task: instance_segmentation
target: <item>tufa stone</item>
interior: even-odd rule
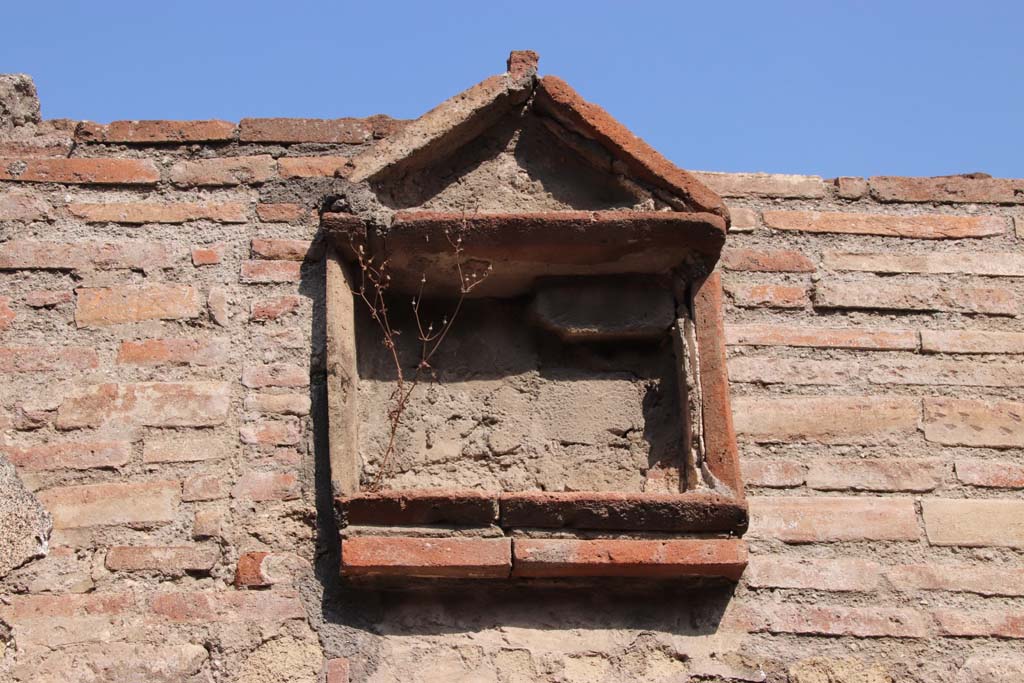
[[[29,124],[38,124],[41,120],[40,105],[36,89],[30,76],[23,74],[0,74],[0,131]]]
[[[32,493],[28,491],[19,477],[14,466],[3,457],[0,457],[0,490],[3,494],[0,498],[0,579],[14,569],[33,559],[46,556],[48,549],[48,541],[52,527],[52,522],[49,514]]]

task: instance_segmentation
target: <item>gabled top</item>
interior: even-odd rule
[[[350,181],[377,183],[402,176],[452,154],[475,139],[511,112],[525,109],[541,117],[560,141],[597,170],[618,176],[624,181],[644,188],[670,210],[715,214],[728,222],[728,211],[720,197],[689,173],[677,167],[632,133],[600,107],[584,100],[565,81],[553,76],[537,77],[537,54],[527,51],[516,51],[509,56],[507,73],[491,77],[438,105],[394,135],[353,159],[346,175]]]
[[[590,276],[683,274],[689,280],[711,273],[725,241],[730,216],[720,197],[688,173],[676,167],[597,106],[585,101],[561,79],[536,76],[537,56],[531,52],[513,52],[506,73],[494,76],[451,98],[352,160],[344,174],[351,183],[365,184],[374,196],[361,216],[324,214],[323,222],[344,254],[353,259],[357,242],[368,257],[387,261],[395,290],[447,295],[464,280],[458,259],[463,257],[490,273],[471,296],[517,296],[530,291],[539,278]],[[462,247],[454,254],[453,234]]]

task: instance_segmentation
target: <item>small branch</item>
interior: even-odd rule
[[[392,404],[387,413],[389,422],[388,439],[380,455],[378,472],[369,486],[370,491],[380,491],[385,479],[392,474],[398,431],[412,395],[427,370],[436,378],[431,361],[450,331],[461,310],[466,295],[487,278],[491,270],[490,264],[483,273],[474,272],[467,275],[464,271],[464,253],[461,234],[453,238],[446,230],[446,236],[454,252],[459,285],[459,297],[450,316],[445,316],[439,330],[435,333],[432,322],[425,327],[420,312],[426,276],[422,275],[418,292],[411,304],[420,344],[420,358],[410,379],[405,378],[396,340],[402,332],[392,327],[386,302],[386,294],[392,278],[387,272],[388,260],[384,260],[378,265],[374,264],[373,257],[367,257],[363,246],[354,247],[358,260],[361,276],[359,290],[354,292],[365,304],[382,333],[382,343],[389,351],[396,373],[396,385],[388,399]],[[461,233],[468,227],[464,214]]]

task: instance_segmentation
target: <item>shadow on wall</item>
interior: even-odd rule
[[[403,652],[411,648],[430,659],[432,650],[451,648],[456,642],[430,643],[430,636],[465,635],[465,644],[495,652],[537,643],[542,650],[558,652],[564,641],[566,650],[580,651],[579,641],[592,640],[595,652],[623,647],[627,652],[644,632],[654,631],[664,636],[708,636],[716,633],[736,586],[732,584],[712,582],[697,584],[640,582],[613,580],[582,583],[547,581],[509,583],[424,581],[418,584],[387,585],[343,581],[340,576],[341,548],[338,522],[334,508],[329,455],[327,390],[325,364],[326,333],[324,269],[322,260],[310,260],[303,268],[299,292],[313,300],[310,391],[314,455],[314,486],[317,515],[317,542],[315,572],[321,593],[319,615],[311,615],[311,624],[318,632],[327,657],[352,657],[354,681],[370,677],[375,671],[395,668],[391,646],[384,650],[387,638],[400,638]],[[324,254],[324,234],[319,232],[311,253]]]

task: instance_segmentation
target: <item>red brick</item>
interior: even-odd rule
[[[1015,597],[1024,596],[1024,568],[986,564],[920,564],[916,565],[901,565],[888,568],[884,574],[896,590],[905,591],[923,590],[930,591],[967,592],[987,596],[1004,596]]]
[[[215,538],[220,537],[222,528],[224,523],[224,514],[222,510],[216,509],[198,509],[195,514],[192,534],[194,539]]]
[[[924,253],[914,254],[874,253],[849,253],[833,251],[824,251],[822,257],[823,269],[830,270],[854,271],[884,273],[966,274],[1019,277],[1024,276],[1024,256],[1018,254],[987,252]]]
[[[100,158],[33,158],[20,159],[7,157],[0,159],[0,180],[70,184],[125,185],[154,185],[160,180],[160,173],[151,160]]]
[[[47,220],[52,218],[52,209],[48,203],[37,195],[17,190],[12,190],[0,194],[0,221],[22,221],[26,222]]]
[[[218,120],[201,120],[181,121],[159,120],[125,120],[102,124],[85,121],[80,124],[75,134],[76,139],[83,142],[110,143],[178,143],[231,141],[234,137],[236,127],[234,123]]]
[[[242,554],[239,558],[234,582],[236,586],[249,588],[279,585],[294,585],[298,578],[309,573],[311,566],[307,560],[293,553],[287,552],[250,552]]]
[[[843,592],[870,592],[876,590],[882,570],[877,562],[851,558],[829,559],[795,558],[780,556],[756,556],[751,558],[745,577],[747,584],[755,588],[778,588]]]
[[[10,308],[11,298],[4,296],[0,296],[0,330],[3,330],[10,326],[10,325],[16,317],[16,313]]]
[[[1024,610],[1017,607],[974,611],[966,611],[962,609],[938,609],[933,612],[940,634],[945,636],[964,637],[993,637],[1015,639],[1024,639]]]
[[[305,223],[306,219],[315,217],[317,213],[301,204],[293,203],[259,203],[256,208],[258,218],[263,222],[276,223]]]
[[[1004,218],[997,216],[902,215],[805,211],[764,211],[763,218],[766,227],[779,230],[825,233],[840,233],[902,237],[921,239],[954,239],[998,235],[1006,232],[1006,222]]]
[[[920,278],[895,282],[889,281],[884,277],[849,282],[825,281],[817,283],[814,295],[814,306],[831,309],[925,311],[943,311],[1014,316],[1019,312],[1018,298],[1012,289],[999,287],[948,286],[939,282]]]
[[[497,522],[499,515],[499,508],[496,494],[473,489],[447,489],[421,489],[387,490],[371,492],[356,492],[336,500],[336,506],[347,524],[353,525],[368,524],[374,525],[403,526],[443,525],[454,526],[487,526]]]
[[[691,491],[684,496],[668,493],[648,493],[537,491],[520,491],[499,494],[501,527],[530,528],[559,528],[604,529],[638,531],[697,531],[702,533],[719,532],[741,532],[746,528],[748,517],[745,503],[731,496],[711,491]]]
[[[65,158],[70,156],[74,145],[74,139],[67,132],[55,132],[49,134],[37,135],[33,138],[0,140],[0,157],[31,158],[39,158],[54,157]]]
[[[261,568],[262,562],[270,553],[268,552],[249,552],[241,555],[238,560],[234,582],[235,587],[265,587],[270,585],[269,581],[263,576]]]
[[[249,472],[241,477],[232,490],[232,497],[238,499],[245,499],[254,501],[289,500],[297,498],[299,494],[298,482],[295,476],[289,473],[259,472]]]
[[[67,206],[71,214],[90,223],[159,224],[179,224],[202,220],[226,223],[243,223],[247,221],[245,205],[237,202],[110,202],[108,203],[71,203]]]
[[[165,338],[161,339],[148,339],[137,341],[122,341],[116,361],[121,364],[144,365],[180,365],[215,366],[224,364],[227,360],[229,346],[227,340],[219,338],[191,339],[186,338]]]
[[[297,445],[301,439],[301,434],[298,422],[294,420],[262,420],[257,422],[244,425],[239,430],[242,443],[257,445]]]
[[[977,400],[942,398],[925,398],[924,403],[924,437],[929,441],[940,444],[1002,448],[1024,447],[1024,403],[1010,402],[986,402]]]
[[[838,328],[802,327],[779,325],[729,325],[726,329],[726,343],[732,345],[755,346],[783,346],[821,348],[836,348],[866,350],[917,350],[917,333],[912,330],[892,330],[868,328]]]
[[[758,213],[754,210],[743,207],[736,207],[730,206],[729,209],[731,221],[730,232],[735,233],[751,232],[758,228]]]
[[[226,243],[221,242],[211,244],[202,246],[196,246],[191,249],[191,259],[194,266],[198,267],[219,264],[223,259]]]
[[[37,497],[52,516],[55,529],[61,529],[108,525],[148,525],[171,522],[176,518],[180,495],[180,484],[175,481],[156,481],[152,482],[99,484],[58,487],[38,492]]]
[[[795,461],[777,460],[748,459],[742,463],[742,472],[745,485],[755,487],[778,488],[787,488],[803,486],[806,476],[806,465]]]
[[[232,186],[246,184],[261,184],[275,177],[275,160],[268,155],[216,158],[177,162],[170,169],[170,179],[176,186]]]
[[[955,386],[1017,387],[1024,386],[1024,366],[1018,363],[988,363],[963,360],[950,360],[942,358],[929,358],[915,357],[900,361],[895,361],[875,365],[867,375],[871,382],[881,384]]]
[[[74,293],[69,290],[33,290],[26,293],[25,298],[26,305],[35,308],[49,308],[74,301]]]
[[[1017,548],[1024,548],[1024,500],[978,499],[973,500],[955,499],[924,499],[922,503],[924,521],[928,540],[931,545],[978,547],[994,546]]]
[[[802,253],[796,251],[780,250],[761,250],[738,248],[730,248],[723,251],[722,256],[722,264],[727,270],[742,271],[771,272],[815,272],[814,263]]]
[[[723,197],[759,197],[782,198],[821,198],[826,196],[824,180],[817,176],[810,176],[760,173],[738,173],[692,172],[697,178]]]
[[[304,387],[309,385],[309,370],[302,366],[284,363],[256,366],[247,366],[243,369],[242,380],[243,385],[250,388],[277,387]]]
[[[834,636],[851,636],[859,638],[887,637],[900,638],[925,638],[928,631],[924,618],[916,611],[909,609],[872,606],[868,607],[849,607],[810,605],[772,605],[761,610],[751,627],[750,631],[783,634]]]
[[[955,470],[958,480],[965,485],[981,487],[998,488],[1024,488],[1024,465],[1012,461],[1000,460],[958,459],[955,463]]]
[[[310,240],[284,239],[254,239],[251,241],[252,257],[259,259],[266,259],[290,261],[302,261],[313,257],[310,252],[311,244]]]
[[[0,374],[37,373],[94,369],[99,365],[98,355],[94,349],[85,347],[31,346],[20,346],[16,347],[0,347]]]
[[[0,608],[0,617],[20,621],[28,619],[122,614],[133,610],[137,601],[133,594],[125,592],[109,592],[105,593],[51,595],[7,595],[3,604]]]
[[[122,268],[140,270],[170,267],[176,264],[175,246],[171,243],[138,240],[132,241],[104,242],[91,241],[83,242],[62,242],[31,240],[11,240],[0,245],[0,270],[33,269],[60,270],[78,270],[87,268],[112,269]]]
[[[29,446],[17,446],[10,444],[0,444],[0,452],[17,467],[27,470],[81,469],[123,466],[129,462],[131,455],[131,443],[123,441],[57,442],[51,441],[44,444]]]
[[[87,260],[86,265],[99,269],[128,269],[150,271],[154,269],[171,267],[179,263],[178,246],[171,242],[161,242],[138,240],[119,242],[70,244],[73,249],[77,249]]]
[[[186,478],[183,484],[182,501],[190,502],[216,500],[227,497],[228,493],[223,474],[200,474]]]
[[[151,437],[146,439],[143,452],[143,462],[148,463],[175,462],[189,462],[219,459],[229,455],[230,449],[221,441],[215,438],[207,437],[175,435],[169,438]]]
[[[624,577],[671,578],[689,576],[717,576],[738,579],[747,563],[747,552],[743,542],[735,539],[717,539],[637,540],[615,539],[592,540],[515,538],[513,542],[513,576],[537,578],[544,577]]]
[[[96,427],[108,422],[123,423],[157,427],[196,427],[221,425],[226,421],[230,403],[230,384],[214,382],[155,383],[103,384],[78,388],[65,397],[58,408],[56,423],[58,429]]]
[[[868,182],[865,178],[859,177],[839,177],[833,180],[836,187],[836,193],[840,198],[854,200],[862,198],[868,194]]]
[[[278,160],[281,177],[286,178],[333,177],[344,169],[351,159],[344,157],[334,157],[322,156],[320,157],[283,157]]]
[[[308,415],[311,407],[311,400],[309,396],[304,394],[251,394],[246,397],[244,405],[246,411],[262,413],[303,416]]]
[[[136,285],[108,288],[81,288],[76,290],[77,300],[75,315],[76,323],[79,328],[90,327],[103,327],[111,325],[149,320],[168,320],[197,318],[202,310],[199,294],[195,288],[187,285],[163,284]]]
[[[983,354],[1024,354],[1024,333],[968,330],[921,330],[922,351],[940,353]]]
[[[806,307],[810,303],[806,286],[800,285],[764,284],[746,283],[727,283],[725,289],[736,305],[743,307],[761,307],[797,309]]]
[[[229,308],[226,290],[222,287],[212,287],[209,292],[207,304],[208,309],[211,319],[218,325],[225,328],[230,322]]]
[[[770,398],[762,397],[739,397],[733,400],[733,410],[737,434],[747,437],[753,441],[766,443],[809,442],[840,444],[874,444],[914,434],[920,417],[920,399],[904,397],[850,396],[824,395]]]
[[[810,463],[807,476],[807,487],[819,490],[899,491],[923,492],[935,490],[951,469],[939,459],[847,459],[817,460]]]
[[[293,591],[254,592],[233,590],[221,592],[207,591],[161,592],[153,596],[150,602],[150,610],[154,616],[176,623],[190,623],[195,624],[218,623],[277,622],[306,618],[305,611],[297,594]]]
[[[751,534],[761,538],[774,538],[789,543],[806,543],[848,541],[918,540],[919,532],[914,501],[910,498],[842,497],[754,497],[749,499],[751,510]]]
[[[741,383],[806,385],[842,385],[856,382],[863,372],[861,364],[855,361],[783,359],[776,358],[736,356],[730,359],[728,363],[730,381]]]
[[[372,124],[365,119],[355,118],[325,119],[293,118],[244,118],[240,124],[240,142],[313,143],[344,144],[361,144],[372,139]]]
[[[432,110],[406,128],[406,134],[397,145],[385,146],[383,157],[378,147],[363,153],[353,175],[353,182],[364,180],[399,157],[408,159],[410,145],[414,154],[421,153],[452,128],[454,118],[462,129],[458,136],[472,135],[465,127],[475,128],[481,119],[489,117],[495,102],[507,101],[509,95],[516,100],[528,96],[527,89],[534,88],[533,106],[547,115],[554,113],[560,122],[602,147],[635,179],[667,191],[674,196],[682,198],[696,211],[707,212],[725,218],[728,213],[720,198],[693,174],[678,168],[598,106],[584,100],[565,81],[550,75],[539,79],[528,77],[513,79],[510,75],[491,77]]]
[[[110,548],[106,554],[105,567],[111,571],[159,571],[166,574],[180,574],[186,572],[209,572],[220,558],[220,552],[215,546],[115,546]]]
[[[251,302],[251,308],[250,319],[257,321],[262,321],[275,320],[283,316],[298,310],[302,303],[303,297],[296,295],[286,295]]]
[[[263,260],[251,260],[242,262],[240,276],[240,280],[245,283],[276,283],[299,282],[301,278],[301,263],[293,261]]]
[[[350,671],[349,660],[345,658],[333,658],[326,661],[325,668],[326,683],[350,683]]]
[[[511,570],[511,538],[419,538],[397,537],[351,537],[342,542],[342,574],[350,576],[408,576],[438,578],[507,578]]]
[[[869,179],[872,197],[881,202],[899,202],[972,203],[1017,204],[1024,203],[1024,179],[1000,179],[987,177],[979,174],[966,176],[920,177],[876,176]]]

